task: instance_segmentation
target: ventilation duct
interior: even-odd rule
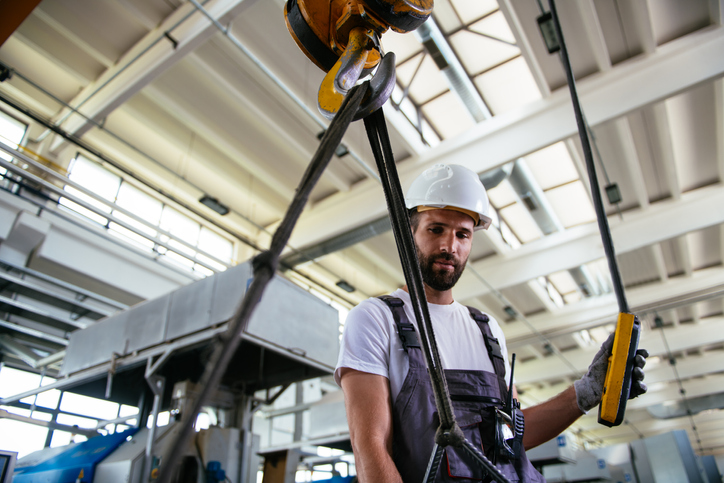
[[[685,401],[681,400],[674,401],[670,401],[649,406],[646,408],[650,415],[658,419],[666,419],[679,418],[688,416],[690,410],[692,416],[704,411],[711,410],[719,410],[724,409],[724,392],[705,396],[689,398]]]
[[[514,166],[510,175],[509,181],[514,190],[521,200],[527,207],[536,223],[544,234],[548,235],[555,232],[563,230],[563,227],[557,218],[542,190],[534,178],[528,167],[522,159],[519,159],[514,162]]]
[[[414,31],[416,35],[447,80],[450,88],[460,99],[477,123],[492,117],[491,113],[448,43],[441,31],[432,18],[430,18]]]

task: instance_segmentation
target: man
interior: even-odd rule
[[[503,333],[495,320],[453,301],[452,290],[466,264],[472,245],[473,231],[490,226],[488,197],[477,175],[465,167],[453,165],[436,165],[423,173],[413,182],[406,199],[434,332],[458,424],[468,440],[479,447],[489,459],[497,458],[497,468],[513,481],[544,481],[540,473],[534,470],[523,453],[518,458],[500,456],[495,438],[496,410],[506,398],[510,371]],[[406,323],[416,324],[406,286],[387,297],[364,301],[350,312],[346,324],[335,379],[344,391],[347,414],[358,477],[362,483],[394,482],[421,483],[433,447],[435,431],[439,424],[433,396],[421,349],[405,330]],[[525,422],[524,447],[529,449],[558,435],[583,414],[599,403],[612,341],[610,337],[596,356],[587,374],[572,386],[549,401],[524,410]],[[448,446],[435,481],[481,480],[485,476],[481,469],[460,451]],[[645,360],[643,355],[638,358],[632,397],[645,392],[642,367]]]

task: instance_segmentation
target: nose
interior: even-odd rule
[[[446,253],[454,254],[457,250],[457,239],[454,233],[448,233],[438,239],[440,240],[440,248],[441,252]]]

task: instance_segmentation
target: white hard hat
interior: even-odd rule
[[[417,207],[419,212],[428,209],[450,209],[463,212],[471,216],[476,221],[475,229],[487,229],[491,223],[489,202],[486,191],[478,175],[464,166],[456,165],[437,164],[426,170],[414,180],[407,193],[406,200],[406,208],[411,209]]]

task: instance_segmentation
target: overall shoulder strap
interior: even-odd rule
[[[381,300],[386,303],[392,312],[396,327],[404,349],[407,353],[409,347],[420,348],[420,345],[414,325],[410,323],[404,310],[404,303],[401,299],[387,295],[377,297]]]
[[[492,332],[489,326],[489,317],[474,307],[467,306],[470,316],[475,320],[481,331],[483,336],[488,354],[496,374],[498,378],[501,397],[504,401],[507,397],[507,393],[508,389],[505,378],[505,362],[498,339],[493,337]]]

